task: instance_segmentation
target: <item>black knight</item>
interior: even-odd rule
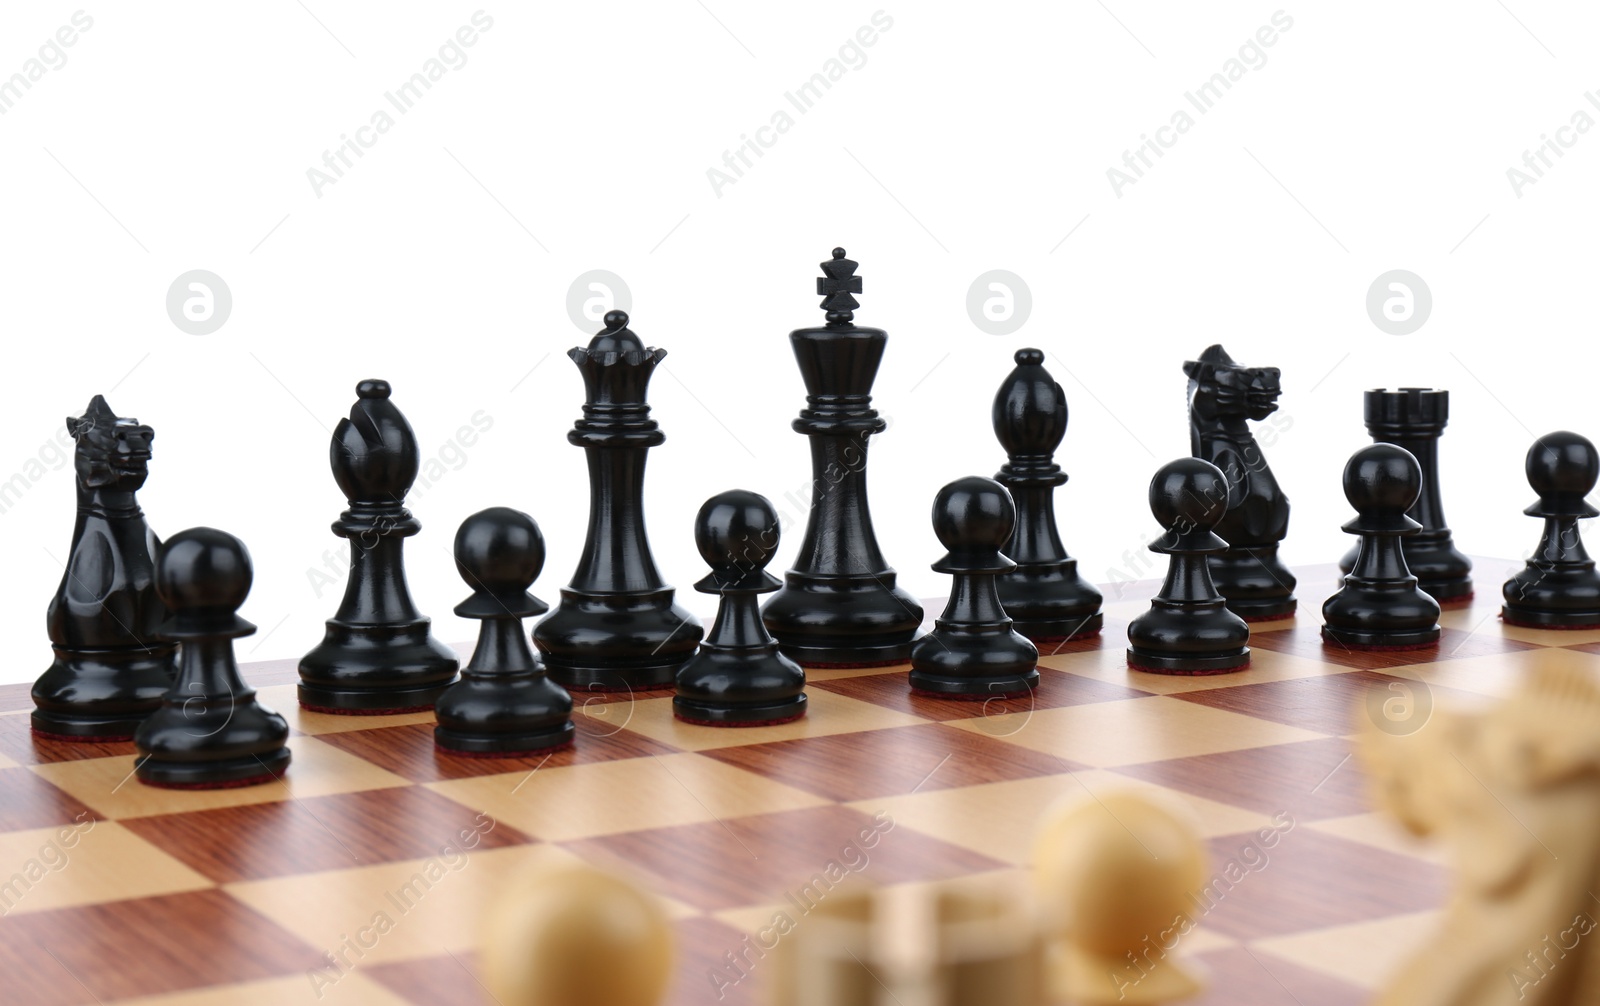
[[[76,441],[77,514],[65,572],[48,610],[47,623],[55,660],[33,685],[32,727],[37,733],[78,739],[129,740],[142,720],[159,707],[176,674],[174,643],[158,640],[157,630],[168,615],[155,590],[153,557],[159,545],[134,496],[147,480],[153,430],[135,419],[118,417],[102,396],[95,396],[82,417],[67,417],[66,428]]]
[[[1249,621],[1289,617],[1295,612],[1295,578],[1277,556],[1278,545],[1286,535],[1290,504],[1274,477],[1247,422],[1264,420],[1277,410],[1280,393],[1280,369],[1273,367],[1245,367],[1234,362],[1220,345],[1213,345],[1183,367],[1188,380],[1188,404],[1192,455],[1215,465],[1224,475],[1226,494],[1222,502],[1226,510],[1214,532],[1230,546],[1226,551],[1208,556],[1209,573],[1230,610]]]

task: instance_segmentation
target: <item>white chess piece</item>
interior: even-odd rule
[[[670,921],[658,900],[625,880],[586,866],[536,868],[513,879],[486,915],[483,942],[487,986],[501,1006],[655,1006],[662,1001],[672,968],[673,936]]]
[[[1051,994],[1059,1001],[1075,1004],[1162,1004],[1184,999],[1201,991],[1199,980],[1173,955],[1179,942],[1195,925],[1192,896],[1205,882],[1205,851],[1198,832],[1180,808],[1171,808],[1137,792],[1110,793],[1060,805],[1045,814],[1034,847],[1035,882],[1045,933]]]

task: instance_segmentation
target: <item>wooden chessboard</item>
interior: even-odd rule
[[[547,758],[505,761],[443,756],[431,744],[431,716],[335,717],[297,711],[292,660],[246,666],[246,677],[295,727],[288,783],[196,794],[150,789],[132,779],[132,745],[70,745],[31,738],[25,685],[0,690],[0,1002],[19,1004],[491,1004],[478,981],[481,910],[513,867],[532,859],[588,861],[632,873],[667,899],[681,938],[674,1004],[716,1003],[711,970],[736,980],[724,955],[744,953],[781,911],[797,917],[831,862],[884,886],[1020,871],[1039,810],[1060,797],[1124,786],[1163,788],[1190,805],[1203,823],[1218,876],[1235,860],[1245,873],[1179,948],[1211,972],[1207,1004],[1326,1006],[1360,1003],[1430,927],[1448,886],[1442,859],[1373,811],[1350,741],[1370,689],[1427,702],[1477,702],[1505,693],[1534,661],[1563,660],[1600,670],[1600,631],[1548,632],[1501,625],[1497,586],[1517,564],[1479,559],[1475,603],[1447,611],[1438,651],[1361,653],[1322,648],[1317,610],[1335,583],[1331,566],[1301,570],[1299,619],[1256,625],[1249,671],[1213,677],[1165,677],[1126,670],[1124,629],[1155,588],[1149,582],[1108,590],[1104,635],[1045,656],[1033,701],[974,704],[910,696],[902,668],[813,672],[805,720],[762,730],[711,729],[674,722],[667,693],[579,697],[579,743]],[[723,1002],[763,1002],[761,962],[723,991]],[[1294,823],[1262,858],[1245,850],[1273,819]],[[325,954],[350,963],[334,982]]]

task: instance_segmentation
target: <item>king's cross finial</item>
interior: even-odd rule
[[[841,325],[850,323],[853,319],[853,311],[860,303],[851,295],[862,292],[862,279],[854,274],[859,264],[845,257],[845,248],[833,248],[831,260],[819,264],[826,276],[817,278],[817,293],[825,298],[820,306],[827,312],[826,319],[830,325]]]

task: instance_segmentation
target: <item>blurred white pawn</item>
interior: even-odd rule
[[[655,1006],[663,1000],[672,968],[674,934],[664,908],[654,897],[619,877],[583,866],[544,867],[528,870],[514,879],[486,914],[483,944],[488,988],[501,1006]]]
[[[1124,791],[1059,805],[1043,814],[1034,849],[1035,880],[1047,949],[1047,965],[1052,1000],[1076,1004],[1124,1003],[1145,1006],[1178,1001],[1201,992],[1201,984],[1172,953],[1183,936],[1195,927],[1192,896],[1205,882],[1206,857],[1200,835],[1181,807],[1169,807],[1139,793]]]

